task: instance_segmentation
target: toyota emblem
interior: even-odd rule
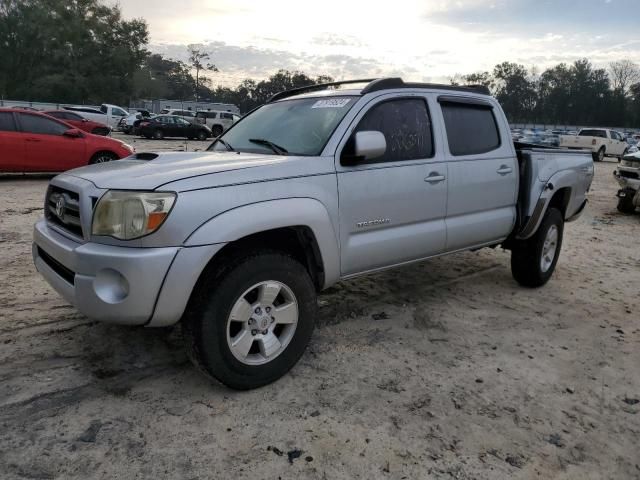
[[[62,219],[65,212],[66,204],[66,202],[64,196],[60,195],[57,199],[56,201],[55,210],[57,216],[61,219]]]

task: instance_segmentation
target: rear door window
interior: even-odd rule
[[[21,126],[23,131],[27,133],[38,134],[61,136],[66,130],[70,129],[66,125],[39,115],[25,114],[20,113],[19,116]]]
[[[476,155],[490,152],[500,147],[501,142],[497,124],[491,105],[486,105],[459,103],[446,101],[441,103],[450,153],[454,156]]]
[[[15,123],[12,112],[0,112],[0,131],[16,131]]]

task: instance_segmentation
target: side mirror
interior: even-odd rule
[[[386,140],[384,134],[378,131],[361,131],[352,136],[350,140],[352,143],[352,154],[346,155],[342,158],[342,165],[355,165],[360,162],[375,159],[381,157],[386,151]]]
[[[82,137],[82,134],[80,130],[73,128],[65,131],[63,134],[65,136],[73,138],[77,138]]]
[[[85,118],[84,117],[81,121],[84,123],[88,122],[89,120]]]

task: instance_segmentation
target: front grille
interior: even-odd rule
[[[53,185],[49,187],[47,194],[45,214],[47,220],[51,223],[79,237],[83,237],[83,233],[80,215],[80,201],[77,193]]]
[[[624,170],[619,170],[619,176],[632,179],[636,179],[640,178],[640,175],[636,172],[632,172]]]
[[[39,257],[53,270],[61,277],[73,286],[75,279],[75,273],[60,263],[48,254],[41,248],[37,247]]]

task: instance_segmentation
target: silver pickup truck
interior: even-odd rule
[[[33,256],[37,269],[62,296],[89,317],[107,322],[163,327],[181,322],[191,358],[204,372],[235,389],[255,388],[278,379],[298,361],[311,337],[314,326],[317,292],[345,279],[454,252],[500,246],[512,251],[511,268],[515,280],[526,287],[540,287],[548,281],[558,261],[565,223],[577,218],[585,207],[594,171],[590,153],[513,144],[502,107],[481,87],[458,87],[404,82],[398,78],[331,83],[280,93],[232,126],[203,153],[139,153],[119,161],[72,170],[52,179],[45,198],[45,217],[34,226]]]

